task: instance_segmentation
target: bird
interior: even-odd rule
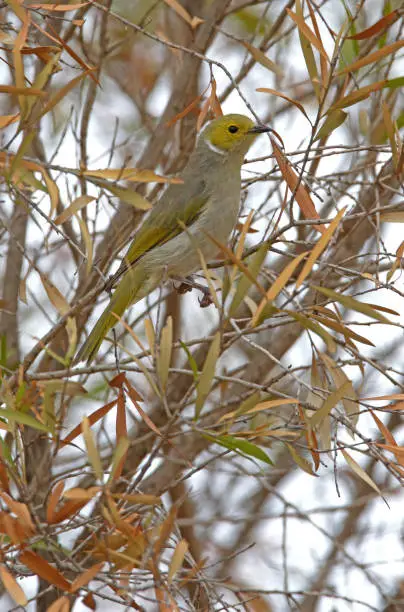
[[[207,123],[199,134],[195,147],[185,167],[180,175],[181,183],[170,184],[136,233],[119,268],[106,284],[106,288],[115,287],[109,303],[76,356],[75,363],[85,360],[89,363],[94,359],[106,334],[119,321],[113,313],[121,317],[128,307],[140,300],[168,279],[184,279],[201,268],[200,252],[206,262],[213,260],[218,252],[217,243],[226,244],[238,218],[241,192],[241,168],[246,154],[258,134],[272,131],[268,126],[256,123],[243,114],[227,114],[216,118]]]

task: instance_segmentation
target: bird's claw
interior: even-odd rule
[[[210,305],[214,303],[210,292],[208,288],[207,288],[201,292],[203,293],[202,298],[199,299],[199,303],[201,308],[206,308],[210,306]]]

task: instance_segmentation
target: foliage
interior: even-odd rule
[[[397,575],[370,566],[379,560],[357,555],[362,537],[383,529],[380,504],[394,508],[395,495],[404,481],[401,268],[404,244],[395,230],[403,221],[403,12],[398,1],[157,0],[156,2],[102,1],[39,3],[8,0],[2,6],[1,154],[2,206],[0,212],[0,576],[4,600],[31,610],[70,611],[78,600],[88,609],[187,610],[398,610],[402,607],[402,549],[398,550],[397,522],[391,521],[397,547],[388,560],[401,558]],[[166,285],[125,313],[91,366],[73,362],[81,341],[96,318],[105,298],[104,283],[148,209],[183,166],[205,121],[223,112],[245,111],[275,130],[244,164],[240,220],[229,245],[218,244],[218,261],[202,262],[199,283],[209,287],[213,304],[206,311],[198,307],[197,289],[185,295]],[[30,600],[23,577],[38,577],[38,587]],[[356,584],[343,589],[337,570],[344,569]],[[338,511],[338,524],[319,519]],[[219,528],[224,521],[231,531],[224,537]]]

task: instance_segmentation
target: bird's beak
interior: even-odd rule
[[[264,133],[272,131],[273,130],[269,127],[265,125],[254,125],[250,130],[249,128],[248,133],[253,134],[257,134]]]

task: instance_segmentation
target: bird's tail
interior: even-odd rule
[[[85,360],[90,363],[97,353],[104,338],[109,331],[117,323],[117,319],[113,313],[121,317],[129,305],[135,302],[140,289],[145,280],[145,274],[141,266],[137,266],[137,268],[129,270],[122,278],[111,298],[110,302],[98,320],[87,339],[75,358],[75,363]]]

